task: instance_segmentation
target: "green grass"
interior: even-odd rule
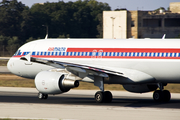
[[[0,74],[0,86],[3,87],[26,87],[33,88],[35,87],[34,80],[30,79],[28,79],[16,76],[17,75],[7,74]],[[82,89],[93,90],[100,89],[96,86],[93,86],[95,85],[91,83],[81,82],[80,83],[80,84],[78,88],[74,88],[77,89]],[[123,90],[123,87],[121,85],[117,85],[118,84],[114,85],[105,85],[105,89],[108,90]]]
[[[7,74],[0,74],[0,86],[3,87],[29,87],[31,88],[35,87],[34,82],[34,80],[30,79],[28,79],[16,76],[17,75]]]
[[[18,119],[14,119],[6,118],[0,118],[0,120],[16,120]]]

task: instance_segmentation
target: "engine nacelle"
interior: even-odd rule
[[[38,91],[45,94],[58,94],[69,91],[71,88],[78,87],[79,85],[79,81],[74,80],[66,79],[64,74],[59,72],[41,71],[43,72],[38,73],[35,78],[35,84]]]
[[[159,87],[156,85],[150,85],[146,84],[143,84],[139,85],[123,85],[124,89],[130,92],[139,93],[143,93],[153,91],[157,89]]]

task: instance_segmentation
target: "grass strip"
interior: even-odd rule
[[[6,66],[8,61],[9,60],[0,60],[0,66]]]
[[[19,119],[7,118],[0,118],[0,120],[47,120],[45,119]]]

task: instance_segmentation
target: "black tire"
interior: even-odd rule
[[[104,92],[105,96],[104,102],[107,103],[111,103],[113,96],[112,98],[112,93],[110,91],[106,91]]]
[[[48,98],[48,94],[44,94],[43,99],[47,99]]]
[[[105,95],[104,97],[104,92],[98,91],[97,93],[96,91],[95,97],[95,101],[98,103],[103,103],[104,101]]]
[[[163,91],[157,90],[153,93],[153,99],[157,102],[161,102],[163,99]]]
[[[44,94],[42,93],[38,93],[38,98],[40,99],[44,99]]]
[[[171,95],[169,91],[168,90],[164,90],[163,93],[164,96],[163,101],[165,102],[169,102],[171,98]]]

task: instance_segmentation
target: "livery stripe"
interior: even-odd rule
[[[176,52],[180,52],[180,49],[176,49],[170,48],[171,49],[163,48],[67,48],[67,52],[72,52],[70,51],[79,52],[92,52],[94,50],[98,51],[102,50],[104,52],[169,52],[171,53]]]
[[[44,58],[109,58],[124,59],[122,58],[129,59],[180,59],[180,49],[174,49],[156,48],[154,49],[150,48],[68,48],[60,47],[56,47],[52,49],[56,49],[59,51],[49,51],[49,50],[52,50],[50,47],[47,51],[32,51],[32,55],[33,57]],[[26,51],[22,52],[18,52],[20,53],[17,55],[12,56],[14,57],[19,57],[27,55],[29,52],[30,51]],[[65,50],[66,48],[66,51],[63,50]]]
[[[117,59],[180,59],[180,57],[133,57],[125,56],[127,57],[121,56],[99,56],[95,57],[89,56],[40,56],[36,55],[38,56],[34,55],[31,57],[42,58],[109,58],[114,59],[112,58]],[[20,58],[21,57],[25,55],[23,55],[21,56],[12,56],[15,57]]]

